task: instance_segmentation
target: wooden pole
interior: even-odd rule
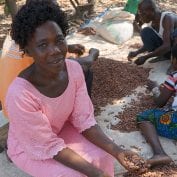
[[[17,9],[16,0],[5,0],[5,2],[9,10],[12,17],[13,19],[16,13],[17,13]]]

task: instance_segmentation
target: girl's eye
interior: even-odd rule
[[[45,43],[40,44],[38,46],[39,48],[43,48],[47,47],[47,44]]]
[[[59,44],[63,43],[65,39],[63,38],[58,38],[57,41],[58,45]]]

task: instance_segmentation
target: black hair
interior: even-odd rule
[[[32,1],[28,1],[25,5],[24,4],[18,12],[13,20],[12,25],[11,36],[14,41],[20,46],[20,49],[24,50],[25,46],[26,46],[29,39],[31,39],[31,38],[35,31],[37,27],[38,27],[48,21],[53,21],[57,23],[61,29],[64,35],[66,36],[68,28],[68,24],[66,15],[56,3],[54,3],[50,0],[30,0]]]
[[[155,0],[142,0],[139,2],[139,6],[142,5],[144,5],[148,8],[155,10],[157,7],[154,1]]]
[[[172,49],[172,57],[176,59],[177,59],[177,44],[173,46]]]

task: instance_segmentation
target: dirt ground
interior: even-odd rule
[[[94,78],[92,98],[95,108],[95,113],[98,115],[100,112],[100,107],[108,104],[112,104],[114,99],[115,98],[119,99],[129,94],[132,94],[133,90],[138,86],[145,85],[148,79],[149,69],[143,68],[138,68],[134,66],[127,62],[126,55],[120,55],[124,52],[125,54],[130,47],[135,49],[141,45],[140,41],[137,41],[137,38],[134,38],[121,45],[116,48],[121,51],[119,58],[121,57],[123,62],[118,62],[110,59],[112,58],[108,56],[105,57],[109,60],[103,60],[103,58],[99,58],[99,60],[95,62],[93,68],[94,74]],[[138,130],[135,119],[137,113],[145,109],[150,108],[154,106],[152,100],[150,96],[146,96],[142,94],[143,95],[139,95],[139,102],[131,102],[131,107],[127,108],[125,106],[126,112],[122,112],[116,115],[121,121],[111,127],[114,130],[118,130],[124,132],[129,132],[133,131]],[[173,177],[177,176],[177,166],[173,164],[168,167],[167,166],[159,167],[151,170],[145,174],[141,175],[141,177],[164,177],[168,176]],[[7,33],[10,28],[11,20],[10,16],[5,16],[3,10],[4,7],[1,3],[0,8],[0,49]],[[89,18],[94,18],[98,14],[106,8],[110,6],[124,6],[126,1],[124,0],[97,0],[95,8],[95,13]],[[176,0],[156,0],[160,8],[164,10],[172,11],[177,12],[177,5]],[[70,13],[74,10],[68,0],[62,0],[57,2],[69,13]],[[70,21],[71,31],[76,30],[84,21],[80,19],[75,19]],[[19,6],[24,3],[24,0],[17,0]],[[134,176],[128,173],[123,176]],[[84,0],[78,2],[85,3]],[[105,82],[107,84],[105,87]]]

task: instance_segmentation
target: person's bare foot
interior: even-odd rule
[[[95,62],[98,58],[99,54],[99,50],[94,48],[91,48],[89,51],[89,55],[85,57],[82,57],[78,58],[77,62],[78,61],[83,67],[83,64],[86,68],[90,68],[94,60]]]
[[[151,91],[156,87],[159,87],[158,83],[155,81],[149,80],[147,83],[147,88],[150,92]]]
[[[155,155],[150,159],[146,160],[148,161],[146,162],[152,166],[150,167],[158,165],[163,165],[171,163],[173,161],[168,155],[164,154],[159,154],[161,155]]]
[[[95,48],[91,48],[89,51],[89,55],[93,56],[91,57],[92,59],[91,58],[92,62],[98,59],[99,54],[99,50]]]

